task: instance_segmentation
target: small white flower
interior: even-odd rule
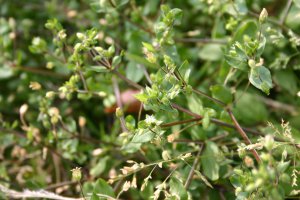
[[[146,115],[146,117],[145,122],[149,125],[158,125],[162,124],[162,121],[157,120],[153,115]]]

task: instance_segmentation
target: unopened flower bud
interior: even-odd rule
[[[244,162],[247,167],[253,167],[254,165],[253,159],[251,157],[247,156],[244,158]]]
[[[46,67],[48,69],[52,69],[54,67],[54,63],[52,62],[47,62]]]
[[[169,160],[171,159],[171,157],[168,151],[166,150],[165,149],[162,153],[162,156],[163,160],[166,160],[164,161]]]
[[[46,93],[46,98],[53,98],[55,96],[55,92],[51,91],[50,91]]]
[[[106,97],[107,95],[108,94],[103,91],[101,91],[97,93],[99,97]]]
[[[79,120],[79,125],[81,128],[85,126],[86,122],[86,121],[85,117],[81,116],[80,115],[78,122]]]
[[[254,68],[256,65],[255,61],[253,59],[249,59],[248,61],[248,65],[252,68]]]
[[[26,104],[24,104],[20,107],[19,111],[20,115],[24,115],[27,111],[28,109],[28,105]]]
[[[31,88],[33,90],[40,90],[41,89],[41,85],[37,82],[30,82],[29,88]]]
[[[266,135],[265,137],[265,141],[264,145],[266,149],[270,151],[271,150],[272,150],[274,143],[274,137],[273,136],[269,134],[270,135]]]
[[[120,118],[124,116],[124,114],[123,110],[119,107],[117,108],[116,109],[116,115],[119,119]]]
[[[259,19],[259,21],[261,24],[265,22],[268,16],[268,13],[266,9],[264,7],[260,14]]]
[[[77,38],[81,40],[84,40],[85,39],[85,35],[83,33],[77,32],[79,33],[76,33]]]
[[[71,170],[72,172],[72,179],[75,181],[80,181],[82,177],[81,168],[77,167]]]

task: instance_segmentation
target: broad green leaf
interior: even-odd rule
[[[106,167],[107,162],[109,158],[108,156],[105,157],[99,160],[97,164],[93,167],[91,168],[90,173],[91,175],[95,177],[101,175],[104,171]]]
[[[113,190],[111,186],[104,180],[100,178],[99,178],[95,184],[94,186],[93,193],[93,194],[97,195],[98,194],[106,195],[111,197],[115,197],[115,195]],[[100,200],[104,200],[108,198],[105,198],[101,197],[101,198],[98,199]]]
[[[233,1],[235,2],[235,6],[239,13],[240,14],[247,14],[248,10],[246,3],[246,1],[244,0],[235,0],[237,1]]]
[[[214,181],[218,179],[219,179],[219,165],[217,161],[217,159],[219,152],[218,146],[213,142],[208,141],[206,144],[206,146],[201,158],[201,163],[203,167],[203,172],[205,176]]]
[[[234,110],[234,113],[238,120],[247,125],[253,125],[263,121],[267,120],[268,116],[268,112],[264,104],[253,94],[240,91],[236,91],[235,99],[237,99],[236,105],[233,110]],[[251,109],[244,109],[250,106],[248,105],[254,105],[256,106],[251,106]]]
[[[282,173],[286,171],[286,170],[289,166],[291,161],[290,160],[285,162],[280,162],[277,166],[276,168],[278,172],[278,173]]]
[[[126,77],[131,80],[135,82],[138,82],[143,78],[144,74],[143,70],[139,65],[134,62],[129,62],[129,63],[126,68]]]
[[[199,57],[204,60],[212,61],[216,61],[221,59],[223,57],[223,53],[221,47],[221,45],[217,44],[207,44],[201,49],[199,53]]]
[[[111,71],[104,66],[90,66],[86,68],[87,70],[92,71],[98,72],[101,73],[105,73]]]
[[[193,94],[188,96],[187,95],[188,107],[188,108],[194,112],[194,113],[201,114],[203,113],[203,109],[202,102],[199,97]]]
[[[174,177],[170,180],[170,191],[171,195],[175,195],[173,196],[177,197],[181,200],[188,200],[188,194],[185,188],[182,183],[178,178]]]
[[[123,150],[128,153],[132,153],[137,152],[140,148],[142,144],[143,143],[135,143],[129,142],[129,143],[123,146],[122,149]]]
[[[243,186],[242,185],[242,183],[240,179],[240,176],[239,176],[235,174],[233,174],[229,179],[231,183],[235,188]]]
[[[143,143],[151,141],[154,137],[155,135],[152,131],[148,130],[142,130],[138,132],[133,138],[131,142],[134,143]]]
[[[238,55],[234,56],[230,55],[224,55],[226,61],[231,67],[239,69],[245,71],[247,70],[247,60],[239,57]]]
[[[121,56],[115,56],[112,61],[112,65],[114,69],[117,65],[119,65],[122,59],[121,60]]]
[[[299,79],[297,77],[293,71],[289,70],[280,70],[276,71],[275,70],[274,76],[274,80],[278,86],[279,85],[282,88],[289,92],[290,94],[294,95],[296,94],[298,90],[297,83]]]
[[[269,91],[272,87],[272,80],[270,70],[263,66],[260,66],[258,67],[251,68],[249,79],[250,83],[257,88],[261,90],[267,94],[269,94]]]
[[[249,20],[250,21],[246,21],[239,26],[238,29],[233,38],[233,41],[238,41],[242,43],[243,43],[243,39],[246,35],[250,37],[251,38],[255,38],[257,31],[257,26],[255,21]]]
[[[223,101],[223,102],[229,104],[227,103],[231,103],[233,98],[231,93],[229,89],[222,85],[213,85],[215,86],[211,86],[210,89],[212,93],[212,96],[217,99]]]

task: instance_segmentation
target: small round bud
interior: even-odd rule
[[[254,165],[253,159],[251,157],[247,156],[244,158],[244,162],[247,167],[253,167]]]
[[[76,33],[77,38],[81,40],[84,40],[85,39],[85,35],[83,33],[77,32],[79,33]]]
[[[55,96],[55,92],[51,91],[50,91],[46,93],[46,98],[53,98]]]
[[[82,116],[80,116],[78,120],[79,125],[81,128],[85,126],[86,124],[86,118]]]
[[[255,61],[253,59],[249,59],[248,61],[248,65],[252,68],[254,68],[256,65]]]
[[[80,181],[82,177],[81,168],[77,167],[76,168],[71,170],[72,172],[72,179],[75,181]]]
[[[52,62],[47,62],[46,67],[48,69],[52,69],[54,67],[54,63]]]
[[[239,193],[243,192],[242,191],[242,188],[241,187],[237,187],[235,190],[236,197]]]
[[[124,116],[124,114],[123,110],[119,107],[117,108],[116,109],[116,115],[119,119],[120,118]]]
[[[71,10],[67,12],[67,16],[68,18],[72,18],[76,17],[77,13],[77,11],[75,10]]]
[[[107,95],[108,94],[102,91],[101,91],[97,93],[99,97],[106,97]]]
[[[102,53],[103,52],[103,48],[98,46],[93,48],[99,53]]]

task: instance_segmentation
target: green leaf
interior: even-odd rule
[[[191,72],[191,66],[190,68],[189,64],[187,60],[185,60],[178,69],[179,72],[183,78],[186,83],[188,83],[190,74]]]
[[[261,90],[267,94],[269,94],[269,91],[272,87],[272,80],[270,70],[263,66],[260,66],[258,67],[251,68],[249,79],[250,83],[257,88]]]
[[[235,99],[240,99],[236,102],[236,106],[234,108],[234,113],[238,120],[239,120],[247,125],[253,125],[263,121],[267,120],[268,116],[268,111],[264,103],[263,103],[253,94],[240,91],[236,91]],[[254,105],[256,106],[252,106],[250,110],[245,108],[249,107],[249,105]]]
[[[300,0],[293,0],[293,1],[296,7],[297,6],[299,9],[300,7]]]
[[[299,79],[297,77],[293,71],[289,70],[280,70],[276,71],[275,70],[274,76],[274,80],[278,86],[279,85],[282,88],[289,92],[290,94],[294,95],[296,94],[298,90],[297,83]]]
[[[149,51],[151,52],[155,52],[155,50],[153,46],[152,45],[152,44],[144,42],[142,42],[143,46]]]
[[[98,72],[101,73],[105,73],[111,71],[104,66],[90,66],[86,68],[87,70],[92,71]]]
[[[255,21],[251,20],[247,21],[246,21],[239,26],[238,29],[233,38],[233,41],[238,41],[242,43],[243,43],[243,39],[246,35],[250,37],[251,38],[255,38],[257,31],[257,26]]]
[[[135,128],[136,124],[135,118],[131,115],[127,115],[129,116],[126,116],[125,120],[126,124],[126,126],[129,130],[133,130]]]
[[[95,184],[93,191],[93,194],[97,195],[98,194],[106,195],[111,197],[115,197],[114,191],[113,190],[111,186],[104,180],[100,178],[99,178]],[[100,197],[99,200],[106,200],[107,198]]]
[[[193,112],[197,114],[201,114],[203,113],[203,109],[202,102],[196,95],[193,94],[187,97],[188,104],[188,108],[193,111]]]
[[[144,74],[143,69],[139,66],[140,65],[134,62],[129,62],[129,63],[126,68],[126,77],[131,80],[135,82],[138,82],[143,78]]]
[[[112,65],[114,68],[121,63],[121,56],[115,56],[112,61]]]
[[[256,52],[256,56],[258,57],[261,56],[265,48],[266,40],[266,39],[263,35],[262,37],[262,41],[260,42]]]
[[[127,4],[129,1],[130,0],[115,0],[115,2],[118,8],[123,6]]]
[[[105,171],[107,162],[109,159],[109,157],[107,156],[99,160],[97,164],[93,167],[91,168],[90,173],[91,175],[95,177],[100,175]]]
[[[277,170],[279,174],[280,174],[286,171],[286,170],[289,166],[291,161],[290,160],[285,162],[280,162],[276,167]]]
[[[199,57],[204,60],[212,61],[216,61],[221,59],[223,57],[223,53],[221,47],[221,45],[217,44],[207,44],[201,49],[199,53]]]
[[[201,172],[197,170],[195,170],[195,172],[201,179],[208,187],[213,188],[213,186],[211,184]]]
[[[142,144],[143,143],[135,143],[129,142],[129,143],[123,146],[122,149],[123,150],[128,153],[132,153],[137,152],[140,148]]]
[[[144,103],[147,103],[148,97],[149,99],[148,95],[143,92],[144,93],[139,93],[134,95],[135,98]]]
[[[234,7],[235,6],[239,13],[240,14],[247,14],[248,10],[246,3],[246,1],[244,0],[236,0],[234,1],[235,3]]]
[[[170,180],[170,191],[171,195],[175,195],[174,196],[179,198],[181,200],[187,200],[188,198],[188,194],[185,188],[182,183],[178,178],[174,177]]]
[[[13,69],[10,67],[6,65],[3,66],[3,64],[1,68],[0,66],[0,80],[2,79],[11,78],[9,77],[13,76]]]
[[[231,67],[239,69],[245,71],[247,70],[247,60],[243,59],[236,55],[237,56],[227,55],[225,54],[224,56],[226,61]]]
[[[203,166],[203,172],[205,176],[214,181],[218,179],[219,179],[219,166],[217,160],[217,159],[219,152],[218,146],[213,142],[208,141],[206,144],[206,147],[203,153],[201,158],[201,162]]]
[[[133,61],[137,63],[143,64],[144,65],[148,67],[157,69],[159,66],[156,64],[151,63],[149,62],[144,58],[138,55],[129,53],[127,53],[129,52],[125,53],[125,56],[128,60]]]
[[[150,141],[154,138],[155,134],[151,131],[147,130],[144,130],[140,129],[140,130],[133,138],[131,142],[134,143],[145,143]]]
[[[229,178],[231,179],[229,179],[231,183],[235,188],[240,187],[242,187],[242,182],[241,184],[240,176],[239,176],[235,174],[234,174]]]
[[[182,17],[183,13],[182,15],[182,10],[177,8],[175,8],[171,10],[170,11],[168,14],[171,14],[174,21],[174,25],[179,25],[181,22]]]
[[[227,103],[231,103],[233,98],[231,93],[229,89],[222,85],[213,85],[215,86],[211,86],[210,89],[212,93],[212,96],[217,99],[223,101],[223,102],[229,104]]]

